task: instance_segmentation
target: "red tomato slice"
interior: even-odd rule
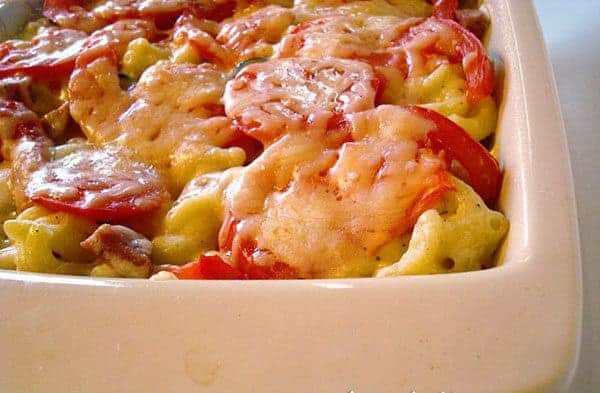
[[[433,5],[432,14],[436,17],[442,19],[454,19],[455,13],[458,7],[458,0],[434,0]]]
[[[444,116],[432,110],[417,106],[406,106],[407,110],[418,114],[434,122],[436,128],[428,133],[428,142],[435,151],[445,151],[449,161],[454,160],[458,161],[467,172],[468,178],[464,179],[482,198],[488,206],[493,206],[499,193],[501,180],[501,172],[497,162],[488,150],[459,126]]]
[[[238,264],[238,269],[247,279],[291,279],[298,278],[299,274],[293,267],[281,262],[277,262],[269,266],[260,266],[254,263],[253,255],[256,250],[256,246],[253,241],[237,239],[237,226],[239,221],[235,219],[231,212],[228,210],[219,234],[219,239],[220,249],[227,252],[232,252],[232,257]],[[239,243],[239,247],[234,247],[234,243]]]
[[[246,277],[243,273],[233,267],[224,261],[217,255],[202,255],[200,258],[200,271],[204,279],[245,279]]]
[[[422,24],[412,27],[400,37],[399,43],[406,44],[420,36],[434,33],[438,33],[442,36],[432,46],[434,51],[447,55],[452,62],[461,62],[464,70],[466,81],[466,95],[469,103],[477,103],[491,94],[494,86],[494,74],[493,67],[480,40],[471,32],[453,20],[434,18],[427,18]],[[448,31],[454,33],[449,36]]]
[[[299,277],[298,272],[293,267],[281,262],[275,262],[274,264],[267,266],[262,266],[254,263],[253,254],[256,250],[255,244],[251,241],[247,241],[242,243],[240,256],[238,259],[239,270],[245,274],[246,274],[249,279],[260,279],[264,280],[269,279],[294,279]]]
[[[180,266],[171,265],[163,266],[164,270],[171,272],[180,279],[186,279],[221,280],[239,280],[248,278],[245,275],[225,262],[219,255],[201,255],[198,261],[188,263],[184,265]]]
[[[194,261],[180,266],[176,265],[166,265],[160,266],[160,269],[173,273],[178,279],[198,280],[203,278],[201,271],[201,265],[200,261]]]
[[[15,46],[14,42],[8,41],[0,45],[0,77],[9,76],[20,73],[31,75],[42,78],[50,78],[54,79],[59,75],[66,75],[73,69],[77,55],[81,52],[87,37],[85,33],[75,30],[49,27],[41,30],[31,41],[19,46]]]
[[[360,61],[332,58],[317,59],[309,58],[282,58],[248,65],[231,80],[227,83],[223,99],[227,116],[234,119],[241,131],[268,146],[285,134],[297,132],[305,132],[311,128],[316,129],[327,124],[330,118],[339,113],[353,113],[373,108],[378,86],[378,81],[370,66]]]
[[[410,228],[414,227],[419,217],[427,210],[434,208],[444,197],[446,193],[455,189],[449,179],[448,172],[444,171],[440,171],[438,175],[439,182],[421,194],[409,211],[407,222],[410,226]]]
[[[152,168],[143,164],[103,150],[88,148],[76,151],[61,158],[44,164],[30,174],[30,178],[25,190],[28,197],[33,201],[52,210],[63,211],[101,221],[114,221],[148,214],[160,208],[170,197],[157,172]]]

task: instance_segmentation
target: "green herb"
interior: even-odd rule
[[[242,71],[242,69],[251,64],[257,63],[261,63],[266,61],[270,59],[266,57],[255,57],[257,58],[253,58],[245,60],[241,62],[233,68],[229,75],[229,79],[233,79],[238,73]]]

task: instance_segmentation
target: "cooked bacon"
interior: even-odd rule
[[[119,275],[123,277],[129,277],[148,278],[152,272],[153,266],[150,257],[152,250],[152,244],[148,239],[127,227],[118,225],[103,224],[85,240],[80,244],[83,248],[97,256],[96,263],[107,264]]]

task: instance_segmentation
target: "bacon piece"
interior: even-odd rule
[[[81,243],[81,247],[97,256],[96,263],[107,264],[120,276],[125,277],[132,277],[147,278],[152,273],[153,267],[150,257],[152,250],[152,244],[148,239],[127,227],[119,225],[115,225],[103,224],[85,240]]]

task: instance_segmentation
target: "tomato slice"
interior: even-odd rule
[[[180,266],[174,265],[164,265],[159,268],[172,273],[179,279],[183,279],[194,280],[204,279],[201,273],[201,264],[199,260],[198,261],[190,262],[186,264]]]
[[[493,67],[480,40],[471,32],[453,20],[447,19],[439,19],[434,17],[427,19],[420,24],[411,28],[399,38],[399,44],[407,44],[420,37],[430,34],[439,34],[440,38],[428,49],[445,54],[453,62],[461,62],[466,77],[466,96],[469,103],[477,103],[492,93],[494,85],[494,74]]]
[[[63,211],[101,221],[114,221],[145,215],[159,209],[170,197],[157,172],[152,168],[143,164],[100,149],[85,148],[74,152],[54,161],[49,161],[32,172],[25,190],[26,194],[32,201],[52,210]]]
[[[238,264],[238,269],[247,279],[292,279],[300,277],[298,271],[292,267],[282,262],[276,262],[269,266],[263,266],[257,265],[254,261],[253,255],[256,250],[256,245],[254,241],[238,239],[237,226],[239,222],[233,215],[231,211],[227,211],[224,221],[219,234],[219,243],[221,251],[231,252],[233,258]]]
[[[226,116],[235,119],[239,130],[267,146],[286,134],[324,127],[334,114],[358,112],[373,108],[378,86],[378,81],[370,66],[360,61],[331,58],[318,59],[308,58],[282,58],[248,65],[226,84],[224,99]]]
[[[172,273],[179,279],[226,280],[239,280],[248,278],[244,274],[227,263],[218,255],[201,255],[198,261],[191,262],[181,266],[171,265],[163,266],[163,269]]]
[[[241,252],[238,261],[239,269],[250,279],[260,279],[264,280],[273,279],[294,279],[299,277],[298,271],[285,263],[280,262],[276,262],[268,266],[257,265],[254,261],[253,255],[256,250],[255,242],[249,241],[244,241],[241,246]]]
[[[410,228],[414,227],[418,219],[426,210],[433,209],[444,197],[447,193],[455,189],[449,178],[448,172],[444,171],[440,171],[438,174],[438,183],[427,189],[422,193],[409,210],[408,214],[407,223]]]
[[[442,19],[454,19],[455,13],[458,7],[458,0],[434,0],[433,5],[432,14],[436,17]]]
[[[444,116],[432,110],[418,106],[407,106],[407,110],[418,114],[434,122],[436,127],[427,134],[429,145],[435,151],[444,151],[448,160],[457,160],[467,172],[467,178],[463,179],[481,196],[488,206],[494,206],[500,189],[501,177],[501,172],[497,162],[488,150],[459,126]]]
[[[85,44],[87,35],[77,30],[50,27],[42,29],[31,41],[17,46],[13,41],[8,41],[0,45],[0,77],[10,76],[16,74],[21,73],[43,78],[55,79],[59,75],[67,75],[73,69],[76,57],[81,51]]]

